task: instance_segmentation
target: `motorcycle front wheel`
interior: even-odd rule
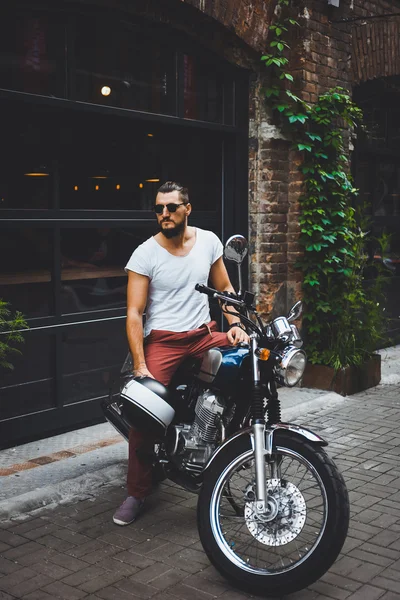
[[[249,592],[265,596],[280,596],[303,589],[321,577],[330,567],[336,559],[346,538],[349,521],[349,505],[347,489],[340,473],[322,447],[309,443],[295,434],[277,431],[274,435],[273,460],[266,463],[267,511],[263,514],[258,513],[255,501],[255,478],[254,455],[249,436],[241,436],[225,447],[206,471],[198,503],[198,526],[200,538],[207,556],[215,567],[232,583]]]

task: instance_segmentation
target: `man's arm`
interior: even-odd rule
[[[219,291],[227,291],[236,293],[231,283],[222,256],[212,265],[210,272],[210,277],[213,287]],[[227,332],[229,341],[232,345],[236,345],[241,342],[249,343],[249,339],[245,331],[238,327],[234,327]],[[224,315],[230,325],[236,322],[240,322],[239,316],[229,315],[224,313]],[[231,312],[237,312],[233,307],[229,307]]]
[[[134,374],[153,377],[147,368],[145,360],[143,344],[143,314],[146,306],[148,293],[149,281],[148,277],[129,271],[128,276],[127,301],[127,317],[126,328],[129,346],[132,356],[134,368]]]

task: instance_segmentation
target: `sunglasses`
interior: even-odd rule
[[[176,211],[179,206],[187,204],[187,202],[183,202],[178,204],[176,203],[169,203],[164,205],[160,204],[158,204],[154,206],[154,210],[156,214],[162,214],[165,207],[166,209],[167,207],[168,212],[172,213]]]

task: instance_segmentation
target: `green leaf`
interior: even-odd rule
[[[290,98],[296,102],[300,102],[302,100],[299,97],[294,94],[289,90],[286,90],[286,95]]]
[[[286,79],[292,82],[294,81],[294,79],[292,75],[288,73],[285,73],[284,76]]]
[[[272,96],[278,97],[280,93],[278,88],[268,88],[265,92],[266,97],[269,98],[274,97]]]
[[[313,134],[309,132],[305,132],[306,135],[313,141],[318,141],[322,142],[322,138],[319,135]]]
[[[297,146],[298,150],[302,151],[305,150],[309,152],[311,152],[313,147],[307,144],[302,143],[298,143]]]

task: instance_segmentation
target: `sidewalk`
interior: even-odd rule
[[[46,505],[56,505],[86,498],[98,489],[125,484],[127,468],[128,444],[109,423],[101,424],[0,451],[0,519],[13,518]],[[284,388],[279,391],[282,402],[284,420],[295,421],[309,410],[315,410],[319,407],[340,405],[346,400],[338,394],[300,388],[292,389]]]
[[[0,599],[25,598],[32,600],[84,598],[88,600],[105,599],[132,600],[151,597],[155,600],[210,600],[214,598],[241,600],[250,597],[230,587],[209,564],[198,539],[195,514],[196,496],[165,482],[147,503],[147,509],[136,523],[124,528],[112,524],[112,514],[125,495],[124,489],[127,459],[127,444],[107,423],[0,452],[0,533]],[[330,598],[356,600],[392,600],[400,598],[400,412],[400,347],[383,350],[382,385],[348,398],[315,390],[282,390],[284,420],[305,424],[329,440],[328,451],[343,472],[351,496],[352,518],[349,535],[342,554],[329,573],[307,590],[294,595],[292,600],[326,600]]]

